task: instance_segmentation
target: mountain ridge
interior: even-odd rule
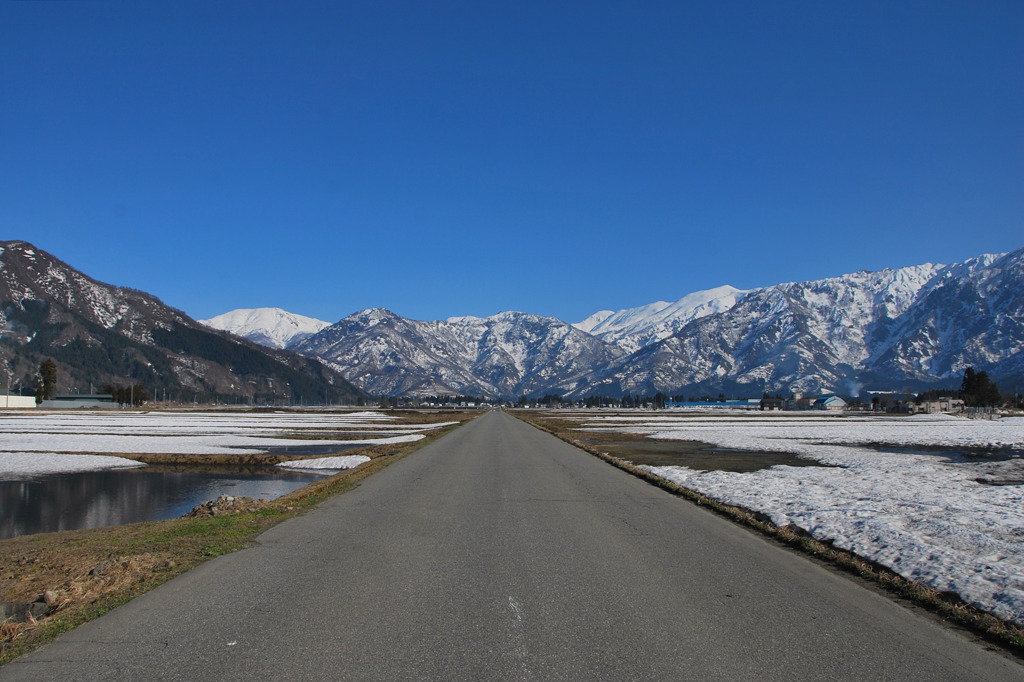
[[[24,241],[0,242],[0,366],[11,380],[28,381],[41,358],[52,354],[81,386],[90,373],[116,382],[129,365],[156,385],[215,395],[259,395],[278,400],[314,395],[412,397],[461,393],[496,398],[557,394],[569,397],[670,394],[729,394],[751,397],[765,392],[840,393],[855,397],[862,389],[906,391],[957,384],[966,366],[987,371],[995,380],[1024,384],[1024,248],[1005,254],[986,254],[951,265],[926,264],[743,290],[726,285],[630,309],[598,312],[573,325],[554,318],[511,310],[486,317],[464,316],[435,321],[413,321],[382,308],[363,309],[332,324],[273,308],[237,310],[206,321],[229,326],[234,334],[209,328],[143,292],[101,284]]]
[[[98,391],[105,384],[141,383],[154,393],[192,402],[202,395],[204,399],[253,402],[297,402],[302,401],[355,402],[369,397],[323,363],[290,352],[272,349],[206,327],[146,292],[101,283],[25,241],[0,242],[0,374],[9,386],[29,390],[42,359],[54,358],[58,371],[57,393]]]
[[[715,288],[691,293],[672,303],[661,301],[604,315],[607,311],[600,311],[575,326],[604,340],[618,345],[628,352],[633,352],[645,346],[673,335],[693,320],[731,309],[747,292],[728,285],[724,285]]]
[[[642,349],[624,360],[596,383],[607,390],[624,392],[668,389],[662,378],[669,376],[675,390],[706,390],[727,385],[750,394],[760,391],[837,392],[856,396],[863,386],[881,389],[922,388],[931,385],[956,382],[968,365],[1010,378],[1020,375],[1020,344],[1024,337],[1024,302],[1016,292],[1024,288],[1024,248],[1008,254],[982,256],[949,266],[928,264],[872,272],[866,271],[809,282],[792,282],[749,291],[731,310],[693,321],[672,337]],[[977,305],[967,310],[956,302],[959,295],[976,303],[984,298],[976,289],[1001,262],[1010,270],[995,290],[1007,292],[996,312]],[[981,344],[990,352],[970,352],[970,341],[995,326],[1003,333]],[[936,319],[954,319],[954,328],[974,330],[958,336],[948,323],[942,330],[927,331]],[[993,345],[1003,346],[1005,353],[991,352]]]
[[[322,358],[355,383],[374,393],[418,396],[458,393],[499,397],[546,391],[555,385],[562,391],[575,389],[594,366],[601,366],[621,354],[620,350],[559,320],[520,312],[504,312],[485,318],[468,316],[428,322],[409,320],[384,309],[369,309],[353,314],[296,345],[297,352]]]
[[[1024,354],[1017,352],[1024,340],[1024,302],[1014,292],[1024,290],[1024,248],[1008,254],[988,254],[950,265],[925,264],[856,273],[806,282],[791,282],[743,291],[727,285],[690,294],[673,303],[663,301],[620,311],[600,311],[571,327],[593,339],[585,351],[579,340],[573,352],[553,354],[543,349],[543,332],[518,340],[521,355],[530,355],[534,368],[528,381],[508,382],[481,380],[480,367],[502,365],[503,345],[514,342],[514,333],[472,359],[464,350],[447,356],[443,368],[423,358],[455,346],[441,337],[458,333],[457,327],[494,324],[501,316],[530,316],[526,313],[504,313],[488,318],[454,317],[434,322],[416,322],[390,314],[392,320],[416,328],[416,348],[399,349],[402,342],[335,331],[330,353],[317,348],[315,340],[300,346],[297,351],[322,357],[360,386],[376,374],[365,361],[365,344],[391,349],[386,369],[377,363],[377,372],[418,377],[416,384],[374,382],[375,387],[397,395],[437,394],[443,390],[513,397],[519,390],[534,396],[553,391],[570,397],[608,395],[728,391],[749,395],[782,391],[806,393],[838,392],[855,397],[865,386],[877,390],[910,390],[955,383],[968,365],[1011,380],[1024,376]],[[553,318],[540,318],[552,331],[566,324]],[[999,303],[993,308],[978,304],[986,299]],[[347,317],[337,324],[361,325]],[[974,302],[956,304],[959,296]]]

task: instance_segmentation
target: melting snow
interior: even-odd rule
[[[65,473],[138,467],[145,466],[145,464],[121,457],[88,455],[75,455],[33,452],[29,453],[7,452],[0,452],[0,480],[7,479],[17,480],[24,477],[41,473]]]
[[[109,454],[262,454],[277,448],[371,445],[411,442],[424,438],[423,432],[451,423],[414,425],[386,424],[392,417],[373,412],[319,414],[311,413],[244,414],[212,413],[76,412],[72,413],[17,413],[0,416],[0,476],[16,478],[21,475],[138,466],[136,462]],[[358,438],[343,437],[357,434]]]
[[[344,470],[354,468],[366,462],[371,461],[369,457],[361,455],[350,455],[346,456],[342,456],[313,459],[298,460],[277,464],[278,467],[289,469],[316,470]]]

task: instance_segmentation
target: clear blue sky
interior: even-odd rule
[[[747,288],[927,262],[947,263],[1024,246],[1024,1],[806,2],[404,2],[0,0],[0,238],[29,240],[98,280],[148,291],[199,319],[242,307],[274,306],[332,321],[364,308],[381,306],[417,320],[521,310],[577,321],[597,310],[627,308],[724,284]]]

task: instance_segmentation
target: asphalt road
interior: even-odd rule
[[[538,679],[869,680],[1024,679],[1024,667],[863,587],[618,470],[503,413],[493,411],[364,481],[358,488],[262,535],[257,547],[218,558],[0,670],[1,679],[259,680],[264,679]]]

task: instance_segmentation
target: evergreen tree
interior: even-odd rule
[[[968,367],[965,371],[961,387],[961,396],[967,407],[997,406],[1001,401],[1001,395],[997,385],[991,381],[986,371],[976,372],[973,367]]]
[[[36,403],[39,404],[43,401],[50,399],[56,386],[57,378],[57,371],[55,362],[52,358],[48,358],[40,364],[39,373],[35,379],[36,397]]]
[[[141,384],[135,384],[129,391],[129,395],[134,407],[139,407],[148,400],[148,397],[145,386]]]

